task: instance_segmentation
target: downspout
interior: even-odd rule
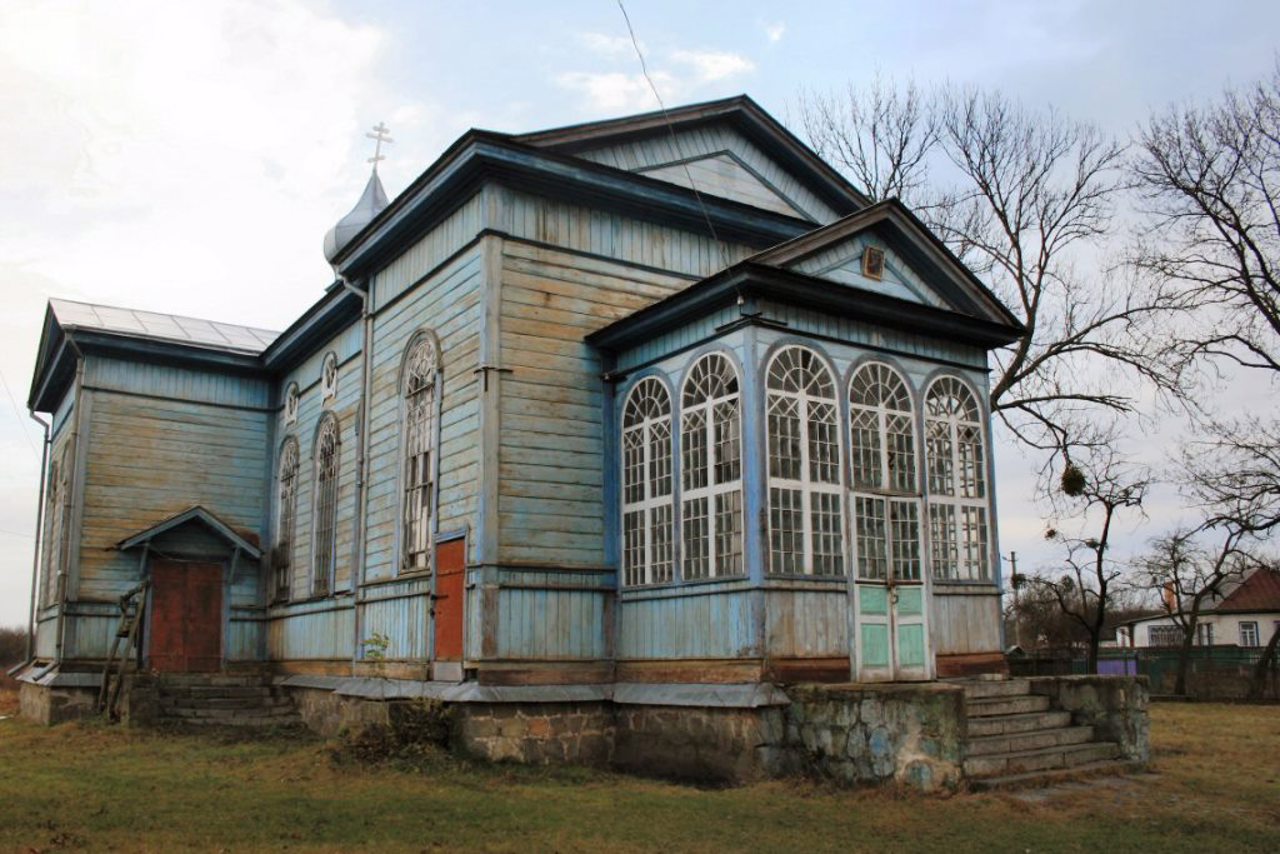
[[[46,498],[48,459],[50,451],[52,419],[48,422],[43,421],[33,411],[29,411],[30,418],[42,426],[44,434],[42,449],[34,550],[32,565],[31,587],[29,609],[29,622],[25,660],[22,666],[30,664],[35,658],[35,651],[37,599],[37,589],[43,537],[42,538],[44,509]]]
[[[352,552],[353,639],[352,654],[352,674],[355,675],[361,652],[361,624],[360,585],[363,579],[367,508],[366,470],[367,466],[366,454],[369,413],[368,403],[372,373],[370,353],[372,325],[372,317],[369,292],[356,287],[334,267],[334,274],[344,289],[360,298],[361,302],[362,342],[362,377],[358,410],[356,503],[357,509],[356,528]]]

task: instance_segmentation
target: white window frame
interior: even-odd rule
[[[282,444],[279,465],[277,471],[277,519],[275,545],[272,556],[273,586],[272,601],[286,601],[290,598],[296,539],[298,489],[301,472],[300,447],[295,437],[288,436]]]
[[[286,426],[291,426],[297,423],[300,401],[300,391],[297,382],[290,382],[287,387],[285,393],[284,416],[284,422]]]
[[[860,578],[887,580],[891,572],[894,579],[921,581],[923,576],[922,520],[914,405],[906,378],[892,366],[882,361],[869,361],[860,365],[851,376],[848,387],[849,413],[851,506],[854,520],[855,570]],[[908,462],[905,472],[897,460],[889,438],[905,436]],[[873,479],[860,478],[859,459],[872,459],[879,475]],[[859,437],[865,435],[874,436],[874,447],[865,448]],[[890,428],[904,424],[907,431],[892,434]],[[879,512],[864,512],[873,508]]]
[[[802,575],[837,577],[845,575],[844,490],[840,408],[834,371],[816,351],[803,345],[793,344],[780,347],[767,362],[765,373],[765,397],[768,474],[769,572],[775,575]],[[784,515],[796,512],[796,506],[782,507],[778,500],[783,492],[799,497],[800,526],[798,531],[788,529],[785,533],[793,538],[798,534],[801,540],[800,552],[782,546],[780,523]],[[815,461],[812,457],[817,425],[830,430],[832,440],[823,443],[832,449],[834,458],[816,461],[818,466],[835,472],[833,480],[827,481],[814,477]],[[785,439],[791,439],[797,446],[800,478],[789,478],[776,473],[782,468],[782,460],[775,453]],[[796,437],[774,436],[774,412],[791,406],[800,431]],[[793,365],[795,369],[808,372],[809,376],[793,388],[786,386],[784,360],[794,361],[792,357],[808,364]],[[835,531],[819,531],[814,519],[819,512],[834,521]],[[820,536],[827,541],[828,548],[819,554],[827,566],[817,566],[819,551],[814,545]],[[829,406],[831,419],[815,419],[814,409]],[[824,502],[828,504],[827,508],[815,507]]]
[[[337,559],[338,503],[340,491],[341,453],[340,423],[332,413],[324,413],[317,428],[313,456],[312,549],[312,567],[311,596],[316,597],[331,595],[334,589]],[[324,451],[323,444],[331,431],[333,447],[331,463],[325,469],[321,456]],[[329,514],[328,524],[322,524],[325,513]],[[326,489],[332,490],[328,495]]]
[[[682,390],[680,445],[681,497],[682,579],[688,580],[745,575],[743,524],[741,381],[733,362],[724,353],[714,352],[701,356],[690,368]],[[701,507],[706,509],[704,515],[695,512]],[[730,407],[731,411],[726,418],[723,411]]]
[[[931,382],[924,394],[925,462],[928,484],[928,525],[932,571],[935,578],[953,581],[989,582],[991,578],[991,525],[990,492],[987,474],[988,444],[978,397],[967,384],[955,376],[942,375]],[[943,411],[934,402],[948,397],[961,398],[961,407],[970,414],[966,417],[953,406]],[[961,443],[962,432],[970,429],[978,441]],[[971,457],[962,452],[965,448],[975,449]],[[972,479],[965,477],[966,471],[972,471]]]
[[[1260,638],[1259,625],[1258,621],[1239,621],[1239,630],[1240,646],[1245,647],[1256,647],[1261,646]],[[1252,638],[1250,641],[1250,634]]]
[[[652,375],[638,381],[628,394],[623,409],[620,452],[621,456],[622,514],[621,521],[623,582],[628,588],[676,581],[674,488],[677,472],[674,452],[672,406],[671,395],[665,383]],[[637,513],[642,523],[637,528],[631,521]]]
[[[432,570],[436,513],[436,487],[438,480],[439,424],[438,411],[441,383],[439,349],[435,336],[423,330],[413,337],[406,348],[401,373],[400,394],[403,411],[402,417],[400,473],[400,573],[428,573]]]
[[[322,399],[328,400],[336,397],[337,392],[339,367],[336,354],[330,350],[323,358],[321,369],[321,377]]]

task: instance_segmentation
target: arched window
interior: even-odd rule
[[[944,578],[976,580],[989,578],[990,570],[986,468],[980,411],[975,397],[965,384],[953,377],[942,377],[932,382],[925,399],[926,446],[929,494],[929,530],[934,576]]]
[[[664,385],[655,378],[645,378],[631,390],[624,407],[622,439],[623,467],[623,556],[624,584],[635,585],[671,582],[674,574],[673,537],[672,430],[670,397]]]
[[[769,476],[770,572],[785,574],[839,575],[843,573],[843,534],[837,400],[832,375],[815,352],[802,346],[787,346],[776,352],[767,369],[767,396]]]
[[[905,382],[899,373],[885,363],[871,362],[859,368],[852,378],[849,389],[852,487],[857,571],[860,578],[888,579],[891,567],[893,578],[917,580],[921,577],[920,512],[912,402]]]
[[[435,420],[438,376],[438,359],[434,341],[430,335],[422,334],[414,339],[406,352],[402,376],[402,393],[404,397],[403,456],[403,504],[401,566],[404,571],[423,571],[431,569],[431,540],[434,509]]]
[[[340,455],[339,426],[337,418],[331,413],[326,413],[317,430],[314,453],[313,546],[313,568],[312,593],[317,596],[326,595],[330,592],[330,580],[335,570],[337,505]]]
[[[681,425],[682,473],[682,554],[683,578],[690,579],[743,574],[740,398],[738,377],[729,359],[720,353],[703,356],[693,367],[683,388]]]
[[[300,454],[297,440],[291,436],[286,439],[282,447],[278,475],[278,499],[276,541],[272,557],[274,580],[274,599],[278,601],[289,599],[293,560],[296,519],[297,492],[300,464]]]
[[[56,604],[58,598],[57,579],[63,563],[66,546],[65,523],[70,490],[73,463],[72,444],[68,440],[56,461],[51,462],[48,476],[44,528],[42,579],[41,585],[43,604],[47,606]]]

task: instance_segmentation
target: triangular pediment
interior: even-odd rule
[[[699,193],[734,200],[816,223],[828,223],[870,204],[867,198],[746,95],[738,97],[621,118],[514,136],[516,141],[687,187],[691,176]]]
[[[845,286],[1001,324],[1021,325],[1002,303],[900,202],[890,199],[752,257],[749,261]],[[883,268],[878,278],[864,271],[864,257],[871,248],[883,251]]]
[[[678,163],[645,168],[636,171],[649,177],[690,188],[706,193],[794,217],[808,219],[815,218],[802,204],[791,200],[776,186],[746,165],[736,153],[726,151],[694,158]]]

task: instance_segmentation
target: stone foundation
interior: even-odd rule
[[[739,783],[776,775],[782,764],[776,754],[782,743],[784,728],[784,711],[779,707],[741,709],[675,706],[619,705],[615,713],[614,768],[644,775],[714,782]]]
[[[1034,677],[1029,679],[1032,692],[1049,696],[1056,709],[1072,712],[1073,724],[1094,726],[1096,737],[1118,743],[1125,759],[1146,763],[1150,757],[1148,706],[1149,702],[1149,686],[1146,676],[1133,677],[1080,675],[1076,676]]]
[[[454,707],[455,718],[454,731],[457,746],[466,754],[493,761],[513,761],[528,764],[577,764],[598,767],[609,767],[613,755],[615,740],[614,712],[610,703],[529,703],[513,704],[491,703],[461,704]]]

